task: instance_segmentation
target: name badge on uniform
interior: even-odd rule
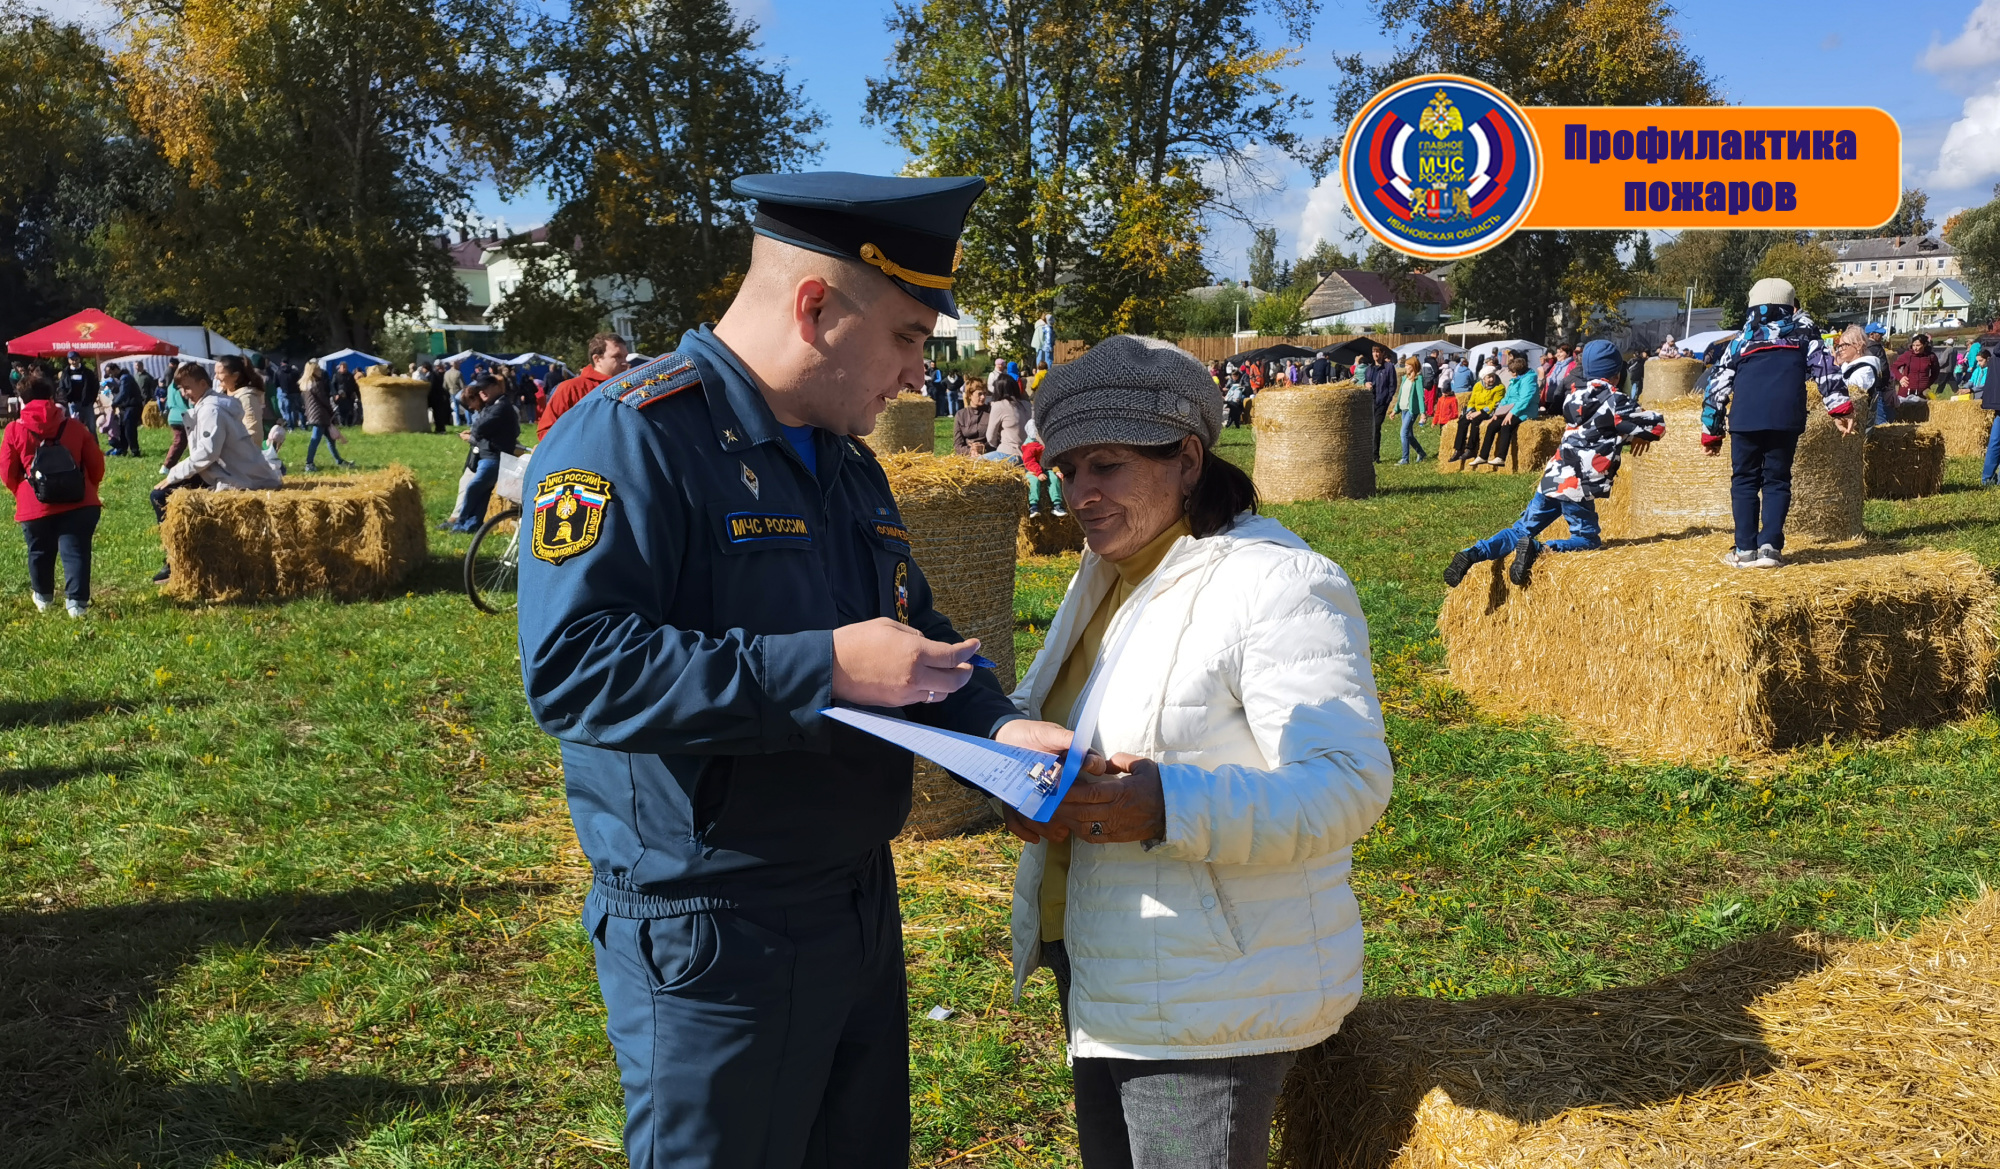
[[[540,482],[535,491],[531,551],[536,558],[558,565],[590,549],[599,539],[605,507],[612,496],[612,484],[608,479],[587,470],[569,469],[546,476]]]
[[[756,513],[738,512],[724,516],[725,536],[730,544],[750,544],[772,541],[812,542],[811,527],[803,516],[777,513]]]

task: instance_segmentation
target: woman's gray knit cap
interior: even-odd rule
[[[1165,341],[1133,335],[1115,335],[1095,345],[1078,359],[1052,367],[1034,401],[1034,418],[1045,449],[1041,457],[1046,463],[1073,449],[1100,444],[1151,446],[1174,442],[1194,433],[1210,448],[1218,440],[1224,417],[1221,391],[1205,367],[1188,353]]]

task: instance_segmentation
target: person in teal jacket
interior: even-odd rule
[[[160,469],[162,474],[175,465],[186,452],[188,445],[185,420],[189,406],[173,376],[175,370],[170,367],[167,377],[167,391],[165,405],[166,420],[173,436],[165,460]]]
[[[1474,465],[1482,461],[1495,467],[1504,465],[1521,423],[1539,418],[1539,387],[1537,379],[1524,355],[1512,352],[1506,365],[1509,378],[1505,394],[1488,427],[1479,458],[1468,465]]]

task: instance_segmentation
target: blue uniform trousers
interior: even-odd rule
[[[1517,547],[1549,527],[1558,517],[1567,520],[1571,534],[1567,538],[1546,543],[1545,550],[1553,552],[1594,549],[1602,545],[1594,500],[1575,501],[1553,498],[1537,491],[1514,525],[1470,546],[1475,559],[1482,562],[1503,559]]]
[[[900,917],[889,847],[873,849],[858,869],[797,902],[771,903],[772,891],[727,908],[714,896],[674,903],[594,885],[584,908],[627,1104],[626,1149],[633,1169],[903,1169],[909,1158],[908,1039]]]
[[[1732,463],[1731,491],[1736,550],[1755,551],[1765,544],[1781,552],[1784,547],[1784,526],[1790,507],[1793,463],[1800,434],[1791,430],[1732,431],[1729,437]]]

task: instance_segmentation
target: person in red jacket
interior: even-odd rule
[[[548,396],[546,408],[536,420],[536,433],[538,442],[547,435],[549,428],[562,414],[605,381],[625,371],[630,348],[627,342],[616,333],[599,333],[591,339],[588,350],[590,363],[578,376],[560,383]]]
[[[15,495],[15,519],[20,523],[26,541],[33,601],[40,612],[54,604],[55,563],[59,555],[64,569],[68,616],[81,617],[89,606],[92,539],[102,510],[98,487],[105,473],[105,458],[92,433],[53,400],[56,385],[50,372],[36,367],[23,380],[19,392],[24,404],[19,420],[8,426],[0,440],[0,482]],[[38,450],[44,442],[59,442],[84,474],[84,498],[73,503],[45,503],[38,499],[29,476]]]

